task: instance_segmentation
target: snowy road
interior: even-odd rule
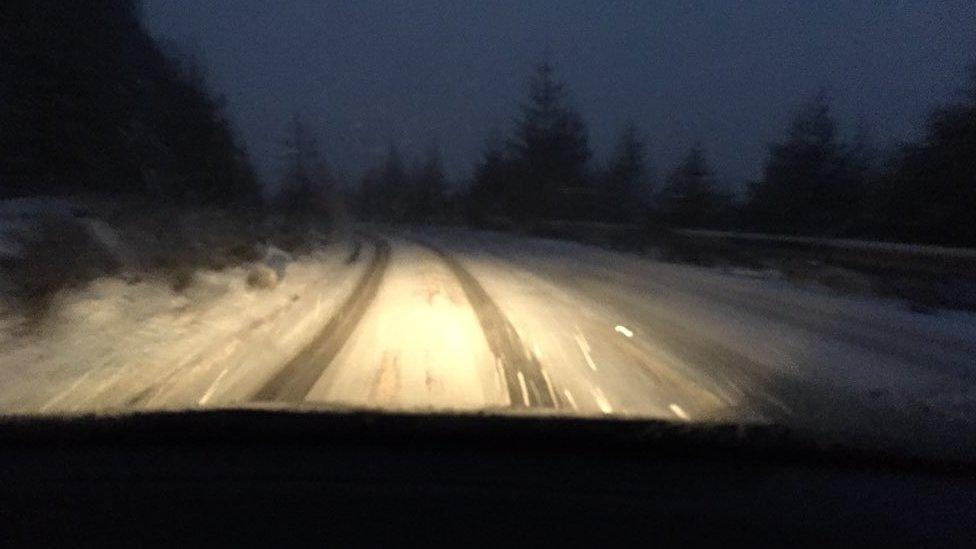
[[[382,279],[377,289],[352,295],[335,315],[352,328],[338,335],[335,326],[327,326],[317,341],[277,373],[251,397],[251,401],[297,402],[304,401],[389,409],[516,409],[561,410],[569,413],[653,416],[682,420],[761,419],[758,409],[746,405],[738,394],[689,368],[665,349],[655,346],[644,330],[627,315],[542,280],[512,261],[479,259],[461,251],[448,249],[448,243],[422,235],[408,239],[392,237],[378,238],[362,278],[364,288]]]
[[[931,431],[931,425],[957,427],[956,419],[972,417],[976,332],[974,315],[959,313],[919,314],[894,301],[836,295],[817,289],[799,289],[764,273],[708,269],[664,263],[565,242],[456,230],[404,233],[375,230],[362,237],[347,261],[333,261],[290,275],[292,297],[273,312],[277,317],[249,321],[246,332],[235,332],[202,359],[152,369],[138,364],[77,370],[76,377],[63,377],[63,388],[38,401],[23,399],[21,409],[78,410],[130,407],[230,406],[268,402],[407,410],[531,410],[546,413],[656,417],[677,421],[768,422],[812,429],[894,435]],[[327,273],[329,284],[315,284],[315,272]]]
[[[379,291],[330,364],[298,366],[323,372],[302,398],[309,402],[395,409],[527,409],[576,414],[658,417],[678,421],[768,422],[818,430],[841,430],[899,437],[944,424],[954,410],[939,408],[939,402],[971,391],[976,353],[976,327],[970,314],[925,315],[911,312],[901,303],[833,295],[823,290],[806,290],[750,272],[731,273],[656,262],[569,243],[463,231],[433,231],[401,237],[385,236],[391,251]]]
[[[378,291],[366,302],[354,303],[356,325],[342,341],[331,341],[328,363],[311,355],[296,359],[277,375],[313,372],[316,380],[298,394],[282,395],[263,389],[253,400],[291,400],[391,409],[531,409],[575,414],[648,416],[680,421],[732,421],[771,422],[818,429],[847,429],[878,434],[917,428],[931,420],[931,403],[972,386],[976,346],[976,328],[970,315],[924,315],[910,312],[903,304],[833,295],[821,290],[804,290],[750,273],[733,273],[655,262],[569,243],[463,231],[434,231],[380,238],[389,248]]]

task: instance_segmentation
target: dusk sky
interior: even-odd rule
[[[229,115],[265,181],[273,182],[279,172],[280,139],[293,112],[305,116],[318,131],[329,163],[354,177],[382,158],[389,143],[394,140],[406,155],[419,154],[434,143],[441,151],[450,176],[460,179],[469,173],[491,131],[509,132],[533,65],[550,58],[588,125],[596,162],[604,162],[621,128],[632,120],[648,140],[650,162],[657,173],[667,172],[694,141],[701,140],[721,180],[734,187],[760,174],[767,145],[782,135],[794,106],[825,88],[846,131],[862,122],[882,145],[915,137],[930,107],[959,97],[967,65],[976,59],[976,4],[972,1],[752,2],[404,1],[225,0],[145,0],[145,19],[152,33],[170,38],[203,54],[213,88],[227,98]]]

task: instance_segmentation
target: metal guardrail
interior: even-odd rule
[[[835,264],[863,270],[948,275],[976,280],[976,249],[850,239],[831,239],[760,233],[738,232],[697,229],[683,229],[663,230],[653,235],[647,234],[639,225],[559,220],[534,221],[521,223],[505,218],[489,219],[491,228],[522,231],[537,235],[569,239],[592,244],[626,248],[640,248],[659,245],[680,252],[721,256],[734,252],[756,258],[775,257]]]
[[[674,233],[688,237],[699,238],[721,239],[746,242],[790,244],[811,247],[816,247],[873,252],[936,257],[951,257],[976,260],[976,249],[970,248],[949,247],[888,242],[871,241],[852,239],[828,239],[809,237],[801,237],[760,233],[738,232],[691,229],[676,229]]]
[[[722,247],[762,253],[787,255],[870,270],[909,271],[920,273],[960,275],[969,278],[976,278],[976,249],[845,239],[828,239],[757,233],[746,233],[691,229],[678,229],[671,232],[691,245],[715,248]]]

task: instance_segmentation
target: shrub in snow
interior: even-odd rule
[[[193,284],[195,276],[195,270],[192,266],[186,265],[181,265],[169,272],[168,277],[172,290],[176,292],[182,292],[184,291]]]
[[[152,279],[164,282],[174,291],[182,292],[198,282],[201,271],[217,270],[262,260],[274,273],[275,279],[256,275],[256,287],[273,287],[284,275],[286,265],[291,259],[287,253],[275,249],[263,256],[253,221],[230,212],[212,209],[163,207],[138,199],[106,200],[94,197],[80,197],[70,200],[33,198],[0,201],[0,298],[10,299],[10,305],[27,307],[26,314],[41,316],[48,311],[55,293],[80,288],[92,280],[105,276],[119,276],[130,282]]]
[[[38,221],[31,232],[24,237],[19,256],[16,261],[11,262],[7,268],[10,281],[21,299],[34,313],[43,313],[47,308],[53,295],[60,290],[78,287],[96,278],[117,272],[123,266],[120,258],[82,221],[69,217],[49,217]]]
[[[272,268],[265,265],[256,265],[248,272],[246,280],[248,286],[252,288],[265,289],[270,289],[275,287],[279,283],[279,278],[276,272]]]
[[[263,264],[274,270],[279,280],[284,278],[286,267],[292,260],[292,256],[285,251],[270,245],[263,260]]]

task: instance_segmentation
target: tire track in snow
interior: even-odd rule
[[[306,396],[341,349],[365,313],[377,293],[390,260],[390,245],[385,239],[371,238],[375,251],[372,259],[354,290],[309,346],[307,347],[266,382],[250,400],[256,401],[301,402]]]
[[[502,311],[473,276],[454,258],[431,244],[415,238],[410,239],[431,250],[441,258],[458,280],[479,321],[490,348],[503,372],[506,386],[512,407],[519,408],[533,407],[550,408],[559,408],[559,401],[554,397],[555,393],[539,362],[533,354],[528,351],[514,328]]]

